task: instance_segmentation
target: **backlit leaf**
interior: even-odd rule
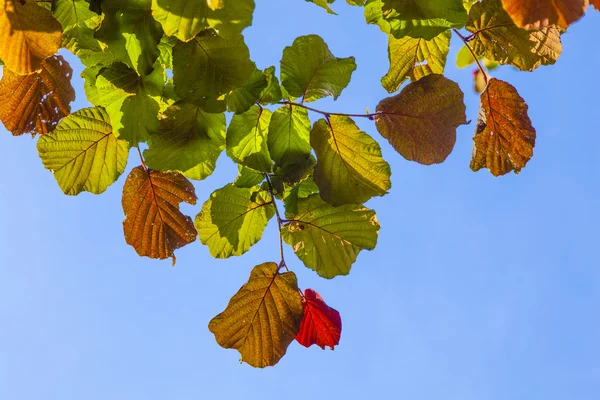
[[[443,74],[445,67],[450,44],[451,31],[445,31],[432,39],[428,40],[417,38],[405,37],[398,39],[389,34],[388,47],[388,52],[390,63],[390,68],[388,74],[382,78],[382,86],[390,93],[397,91],[401,85],[407,78],[416,81],[427,75],[434,74]]]
[[[303,161],[307,159],[311,151],[310,140],[310,132],[311,126],[307,110],[301,107],[297,107],[290,105],[286,105],[279,108],[273,113],[268,130],[268,146],[270,154],[272,158],[278,166],[293,165]]]
[[[336,0],[305,0],[305,1],[313,3],[325,9],[328,13],[332,14],[336,14],[329,6],[329,4],[331,4]]]
[[[4,123],[5,127],[15,135],[30,134],[45,134],[52,131],[61,118],[70,113],[70,104],[75,98],[75,93],[71,85],[72,68],[60,55],[45,59],[42,63],[40,71],[27,75],[18,75],[7,68],[3,70],[2,80],[0,80],[0,120]]]
[[[598,10],[600,10],[600,0],[591,0],[591,4]]]
[[[225,258],[242,255],[249,250],[251,246],[259,241],[268,222],[274,216],[274,207],[268,192],[260,191],[257,187],[249,188],[240,188],[230,184],[212,193],[209,200],[205,202],[200,213],[196,216],[195,223],[202,243],[208,247],[212,256],[216,258]]]
[[[264,89],[266,89],[268,84],[267,78],[263,72],[257,69],[255,69],[243,86],[234,90],[227,94],[226,98],[228,111],[238,113],[245,113],[250,107],[258,102]]]
[[[342,323],[340,315],[338,311],[328,306],[317,292],[311,289],[306,289],[302,300],[304,308],[304,315],[296,339],[302,346],[309,347],[316,344],[323,349],[327,346],[333,350],[335,346],[339,344],[342,327]]]
[[[257,106],[253,106],[246,113],[234,115],[227,130],[226,142],[227,148],[227,155],[236,162],[256,170],[264,172],[271,172],[273,162],[270,156],[267,141],[268,130],[272,114],[270,110]]]
[[[175,263],[174,251],[194,241],[197,235],[194,225],[190,217],[183,215],[179,209],[179,203],[184,202],[194,205],[197,199],[193,185],[181,174],[174,172],[164,172],[148,170],[142,165],[133,169],[126,180],[123,190],[122,204],[125,216],[123,223],[124,235],[128,244],[134,247],[139,255],[157,259],[163,259],[171,257]]]
[[[297,201],[297,212],[292,213],[286,207],[286,217],[289,221],[283,226],[283,237],[286,243],[292,246],[296,254],[308,268],[315,270],[321,276],[329,279],[339,275],[347,275],[359,252],[364,249],[372,250],[376,245],[379,227],[375,212],[360,205],[346,205],[338,207],[334,207],[323,201],[318,194]]]
[[[542,65],[554,64],[562,52],[562,47],[559,30],[555,27],[549,27],[536,31],[528,31],[515,25],[502,6],[500,0],[484,0],[473,5],[469,12],[470,20],[466,27],[473,34],[473,38],[470,42],[470,46],[478,56],[484,56],[501,64],[510,64],[524,71],[531,71]]]
[[[298,331],[303,315],[303,308],[301,296],[298,289],[296,275],[292,272],[278,273],[278,264],[268,262],[254,267],[249,279],[231,299],[226,309],[210,321],[209,330],[213,333],[218,344],[223,347],[239,350],[242,361],[252,366],[261,368],[275,365],[285,354],[288,346],[294,339]]]
[[[487,167],[494,176],[503,175],[513,170],[518,174],[533,155],[533,148],[535,144],[536,132],[527,113],[528,107],[515,88],[506,82],[495,79],[491,79],[486,89],[481,96],[481,103],[474,141],[473,157],[471,163],[471,170],[476,171]]]
[[[474,59],[472,54],[468,47],[465,45],[460,48],[456,55],[456,66],[459,68],[465,68],[474,63],[475,63],[475,59]]]
[[[429,75],[405,87],[398,95],[384,99],[377,105],[377,114],[375,118],[377,129],[405,159],[427,165],[442,163],[452,151],[456,140],[456,130],[458,126],[467,123],[464,104],[463,100],[464,96],[458,85],[441,75]]]
[[[182,98],[199,105],[202,100],[208,98],[215,98],[230,91],[243,86],[255,69],[254,63],[250,61],[248,49],[241,35],[236,35],[226,39],[219,37],[212,31],[205,31],[187,43],[179,43],[173,48],[174,80],[176,93]]]
[[[238,165],[238,175],[233,183],[235,187],[242,188],[251,188],[260,184],[265,180],[264,174],[259,172],[243,166]]]
[[[278,102],[282,99],[282,91],[278,80],[275,74],[275,67],[271,66],[263,71],[263,75],[264,74],[267,80],[267,86],[262,92],[260,96],[260,103],[264,105],[270,104],[274,104]]]
[[[582,17],[588,6],[590,0],[546,0],[542,1],[538,0],[502,0],[502,4],[505,9],[517,26],[535,30],[552,25],[557,25],[564,29]]]
[[[197,34],[206,29],[214,28],[223,38],[241,33],[243,29],[251,25],[254,8],[254,0],[221,0],[218,6],[209,4],[204,0],[189,1],[185,0],[152,0],[152,9],[154,18],[160,22],[167,36],[175,36],[185,42],[192,40]]]
[[[51,133],[40,138],[37,145],[38,151],[45,168],[52,171],[59,185],[65,194],[76,195],[83,191],[87,191],[96,194],[103,193],[124,171],[128,157],[128,147],[127,142],[117,139],[113,133],[108,114],[101,108],[87,108],[78,111],[64,118]]]
[[[333,96],[336,100],[343,90],[349,83],[356,66],[354,57],[342,58],[336,58],[330,51],[327,45],[322,38],[316,35],[309,35],[296,38],[291,46],[286,47],[283,52],[283,57],[281,61],[281,75],[282,85],[291,96],[299,98],[304,102],[311,102],[327,96]]]
[[[383,160],[380,147],[377,142],[357,127],[353,120],[345,116],[332,115],[329,120],[321,119],[315,123],[311,132],[311,144],[315,151],[317,159],[317,165],[314,171],[314,179],[319,188],[322,199],[335,206],[345,204],[357,204],[365,202],[372,197],[385,195],[391,186],[390,178],[391,172],[389,165]]]
[[[207,113],[198,107],[184,102],[179,102],[166,110],[160,123],[160,133],[151,135],[149,149],[144,152],[145,161],[150,168],[163,171],[177,171],[192,179],[202,180],[212,174],[215,168],[217,159],[225,147],[225,115]]]
[[[56,53],[61,45],[62,37],[62,28],[60,24],[52,15],[50,11],[37,5],[34,0],[23,1],[17,0],[0,0],[0,56],[3,60],[7,68],[16,74],[26,75],[42,69],[42,61]]]

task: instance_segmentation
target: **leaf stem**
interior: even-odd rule
[[[473,58],[477,64],[479,69],[483,75],[486,86],[488,83],[488,77],[486,72],[485,71],[478,58],[475,54],[473,50],[469,45],[469,41],[472,40],[472,37],[466,37],[461,34],[457,29],[453,29],[453,31],[463,42],[467,48],[470,52]]]
[[[145,161],[144,159],[140,148],[138,144],[136,147],[140,158],[141,163],[145,170],[148,171],[148,167],[146,166]]]
[[[269,174],[263,174],[268,184],[268,190],[271,197],[271,200],[274,207],[277,220],[278,224],[279,238],[280,256],[281,262],[280,260],[279,268],[285,268],[285,270],[289,272],[289,270],[286,265],[284,257],[283,242],[283,236],[282,229],[284,222],[279,211],[274,193],[274,191]]]
[[[372,121],[377,115],[381,114],[380,112],[365,114],[354,114],[344,113],[328,112],[316,109],[305,105],[300,103],[296,103],[291,101],[281,101],[277,104],[286,105],[300,107],[323,115],[328,118],[332,115],[351,117],[363,118],[367,118]]]

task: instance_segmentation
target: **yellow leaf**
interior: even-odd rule
[[[46,58],[55,54],[61,46],[62,36],[62,28],[60,24],[52,15],[50,11],[37,5],[33,0],[29,0],[23,4],[17,0],[0,0],[0,57],[5,63],[7,68],[17,74],[26,75],[40,70],[42,61]]]

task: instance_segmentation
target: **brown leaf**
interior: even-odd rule
[[[4,123],[5,127],[15,135],[21,135],[27,133],[34,135],[37,133],[44,134],[51,132],[59,121],[70,113],[70,104],[75,98],[75,93],[71,85],[72,69],[62,56],[55,56],[42,61],[41,70],[28,75],[18,75],[5,68],[0,85],[0,120]]]
[[[17,0],[0,0],[0,57],[11,71],[18,74],[27,75],[39,70],[44,59],[55,54],[61,46],[62,36],[62,28],[60,24],[52,15],[50,11],[39,6],[32,0],[26,2]]]
[[[465,106],[463,100],[464,95],[457,84],[441,75],[428,75],[413,83],[406,86],[398,95],[384,99],[377,105],[376,125],[378,130],[402,156],[408,160],[427,165],[443,162],[451,152],[455,144],[457,127],[466,123]]]
[[[600,10],[600,0],[591,0],[591,4],[598,10]]]
[[[172,257],[175,264],[174,250],[195,241],[197,233],[191,218],[182,214],[179,208],[179,203],[184,202],[194,205],[197,199],[193,185],[183,175],[173,172],[169,173],[151,170],[147,170],[143,165],[132,170],[125,183],[123,190],[122,204],[125,215],[123,225],[125,237],[128,244],[132,245],[140,256],[161,259]]]
[[[471,170],[476,171],[487,167],[494,176],[503,175],[513,170],[518,174],[533,155],[533,148],[535,144],[536,132],[527,113],[528,107],[515,88],[506,82],[495,79],[491,79],[486,89],[481,96],[481,103],[474,141],[473,157],[471,163]]]
[[[589,0],[502,0],[503,6],[517,26],[527,29],[535,30],[552,25],[557,25],[564,29],[582,17],[586,10],[589,4]]]

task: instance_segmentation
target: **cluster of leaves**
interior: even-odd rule
[[[294,339],[305,346],[334,347],[340,341],[341,317],[313,290],[300,291],[295,274],[289,271],[283,256],[285,242],[305,265],[326,279],[348,274],[360,251],[374,249],[380,227],[374,211],[363,205],[372,197],[385,195],[391,187],[391,172],[376,140],[358,128],[354,118],[374,120],[377,131],[406,159],[427,165],[443,162],[454,148],[457,127],[467,123],[461,88],[443,76],[453,31],[465,45],[456,56],[459,67],[477,63],[481,106],[476,127],[471,168],[476,171],[486,167],[495,176],[522,170],[532,156],[536,133],[527,114],[527,105],[512,85],[487,75],[497,65],[511,65],[526,72],[555,62],[562,50],[560,35],[588,9],[589,0],[421,0],[346,0],[349,5],[363,7],[367,24],[377,24],[388,37],[390,69],[380,82],[392,96],[381,100],[373,114],[345,114],[322,111],[306,104],[328,97],[339,98],[357,66],[353,57],[339,58],[332,54],[324,40],[316,35],[301,36],[283,50],[278,76],[274,66],[261,70],[253,63],[241,32],[253,22],[254,0],[0,0],[0,65],[5,65],[0,86],[0,120],[13,135],[40,134],[37,146],[44,167],[52,172],[64,194],[103,193],[125,171],[131,148],[137,148],[139,163],[125,180],[122,199],[124,239],[142,256],[175,261],[175,250],[199,239],[216,259],[242,255],[258,242],[269,221],[275,218],[279,228],[280,261],[258,265],[224,311],[208,324],[221,347],[238,349],[244,361],[259,368],[276,364]],[[201,180],[212,174],[222,151],[240,167],[237,179],[212,193],[194,220],[180,211],[180,202],[197,203],[193,180]],[[85,94],[93,106],[71,113],[70,104],[76,96],[70,82],[72,69],[57,53],[61,47],[73,52],[84,65]],[[332,13],[330,0],[308,0]],[[321,117],[312,124],[308,112]]]

